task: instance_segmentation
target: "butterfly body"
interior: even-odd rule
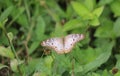
[[[84,39],[84,35],[82,34],[71,34],[69,35],[68,35],[62,38],[57,38],[59,37],[53,38],[47,39],[47,40],[42,42],[41,44],[42,46],[50,48],[54,50],[59,54],[67,53],[70,52],[76,43],[81,40]]]

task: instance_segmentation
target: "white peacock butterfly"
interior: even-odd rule
[[[67,53],[71,51],[76,43],[82,40],[83,38],[84,40],[84,35],[82,34],[71,34],[66,36],[62,38],[55,37],[57,38],[51,38],[46,40],[41,43],[42,46],[53,49],[54,50],[59,54]]]

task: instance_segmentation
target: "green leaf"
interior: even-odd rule
[[[68,21],[63,27],[63,31],[68,31],[78,28],[86,26],[85,22],[80,19],[75,19]],[[73,28],[73,26],[74,26],[74,27]]]
[[[120,71],[119,71],[113,76],[120,76]]]
[[[72,2],[73,9],[74,9],[79,16],[84,17],[89,15],[90,13],[90,12],[86,6],[82,3],[78,2]]]
[[[9,67],[0,63],[0,69],[7,67],[7,68]]]
[[[55,26],[55,28],[54,32],[51,33],[51,36],[54,37],[56,36],[57,37],[63,36],[65,33],[64,31],[63,33],[63,28],[58,22]]]
[[[98,19],[101,14],[102,14],[104,7],[105,6],[103,6],[96,8],[93,12],[93,14],[97,16]]]
[[[67,7],[66,14],[66,19],[72,19],[75,13],[75,11],[73,14],[73,10],[72,5],[70,5]]]
[[[13,34],[14,33],[11,32],[7,33],[7,34],[10,41],[11,43],[13,39]]]
[[[32,75],[34,76],[48,76],[44,73],[41,72],[37,72]]]
[[[33,53],[38,46],[40,46],[40,42],[38,41],[34,41],[31,45],[29,49],[29,53],[28,51],[29,55]]]
[[[83,0],[86,2],[84,2],[87,8],[91,11],[93,10],[96,3],[96,1],[94,0]]]
[[[23,67],[22,70],[24,70],[25,74],[28,75],[28,76],[31,75],[33,72],[38,71],[43,72],[39,70],[43,70],[43,68],[45,68],[45,67],[39,64],[42,64],[43,63],[43,59],[42,58],[32,58],[32,59],[30,59],[28,62],[29,64],[27,66],[26,65],[23,65]],[[43,67],[43,68],[42,68]],[[41,68],[42,68],[42,69]]]
[[[6,57],[13,59],[14,58],[14,54],[13,54],[11,49],[10,48],[6,48],[2,46],[0,46],[0,55]]]
[[[45,35],[44,36],[45,28],[45,24],[44,20],[40,15],[37,19],[37,23],[34,31],[33,32],[33,37],[34,41],[30,46],[29,50],[29,54],[32,54],[35,50],[40,44],[40,42],[44,39]]]
[[[115,15],[116,16],[120,16],[120,9],[119,11],[120,5],[120,1],[118,0],[114,0],[110,5],[112,11]]]
[[[97,57],[94,61],[89,63],[84,66],[84,71],[83,72],[84,74],[89,71],[98,67],[102,64],[106,62],[110,56],[111,54],[112,49],[114,44],[114,41],[113,41],[109,43],[105,46],[103,46],[105,47],[100,49],[105,51]]]
[[[92,75],[90,76],[101,76],[101,75],[96,73],[92,73]]]
[[[52,68],[54,72],[55,71],[57,74],[61,75],[67,70],[72,67],[71,66],[70,58],[66,56],[63,54],[59,55],[55,53],[55,57],[53,65],[54,65],[54,68],[56,64],[57,66],[57,72],[56,69]],[[60,65],[57,65],[58,64]],[[56,76],[56,75],[55,74],[55,76]]]
[[[99,5],[104,5],[109,4],[113,1],[115,0],[100,0],[99,3]]]
[[[94,35],[95,36],[101,38],[114,38],[115,36],[113,29],[113,22],[111,20],[107,19],[103,19],[103,23],[102,21],[100,28],[99,26]]]
[[[28,22],[27,15],[23,12],[25,12],[25,8],[23,7],[15,7],[14,5],[14,9],[11,14],[13,19],[12,19],[11,23],[12,22],[16,21],[19,25],[20,23],[20,27],[21,26],[24,28],[29,28],[29,23]]]
[[[114,25],[113,30],[116,36],[116,37],[120,37],[120,17],[115,21]]]
[[[93,14],[93,18],[90,22],[90,25],[94,26],[98,26],[100,24],[99,19],[99,17],[103,11],[104,7],[102,6],[100,7],[95,9],[92,14]]]
[[[24,7],[16,8],[14,6],[14,9],[11,14],[13,19],[12,20],[10,24],[9,23],[9,27],[14,21],[16,21],[22,26],[26,28],[28,27],[28,22],[25,15],[22,13],[26,10],[25,9]]]
[[[115,55],[115,56],[117,60],[117,62],[115,66],[116,68],[120,69],[120,54],[119,54]]]
[[[37,22],[34,33],[36,34],[36,39],[40,41],[42,40],[44,35],[45,29],[45,23],[44,19],[40,16],[38,16],[37,21]]]
[[[53,59],[51,56],[47,56],[44,60],[44,64],[48,69],[52,69],[52,65]]]
[[[11,60],[10,64],[12,71],[17,72],[18,72],[18,64],[19,64],[17,60],[16,59],[12,59],[14,60]]]
[[[107,70],[104,70],[102,74],[102,76],[110,76]]]
[[[2,22],[7,19],[8,15],[9,16],[13,9],[13,6],[9,6],[1,15],[0,18],[0,22]]]
[[[95,18],[91,20],[89,24],[92,26],[98,26],[100,23],[97,17],[95,17]]]
[[[25,62],[23,60],[19,60],[19,61],[16,59],[11,59],[10,62],[10,66],[11,70],[17,73],[18,71],[19,73],[18,65],[21,70],[21,65]],[[25,68],[24,67],[24,69],[25,69]]]

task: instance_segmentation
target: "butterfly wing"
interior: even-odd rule
[[[64,38],[64,52],[66,53],[70,52],[76,43],[83,39],[84,39],[84,35],[82,34],[71,34],[67,36]]]
[[[56,51],[57,53],[62,54],[64,52],[63,49],[63,39],[61,38],[51,38],[47,40],[42,42],[41,44],[42,46],[50,48]]]

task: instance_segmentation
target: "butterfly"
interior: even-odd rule
[[[62,38],[57,37],[55,38],[51,38],[46,40],[41,43],[42,46],[45,47],[50,48],[57,52],[59,54],[67,53],[71,51],[76,43],[79,42],[79,41],[84,39],[84,35],[82,34],[71,34],[69,35],[68,35]]]

